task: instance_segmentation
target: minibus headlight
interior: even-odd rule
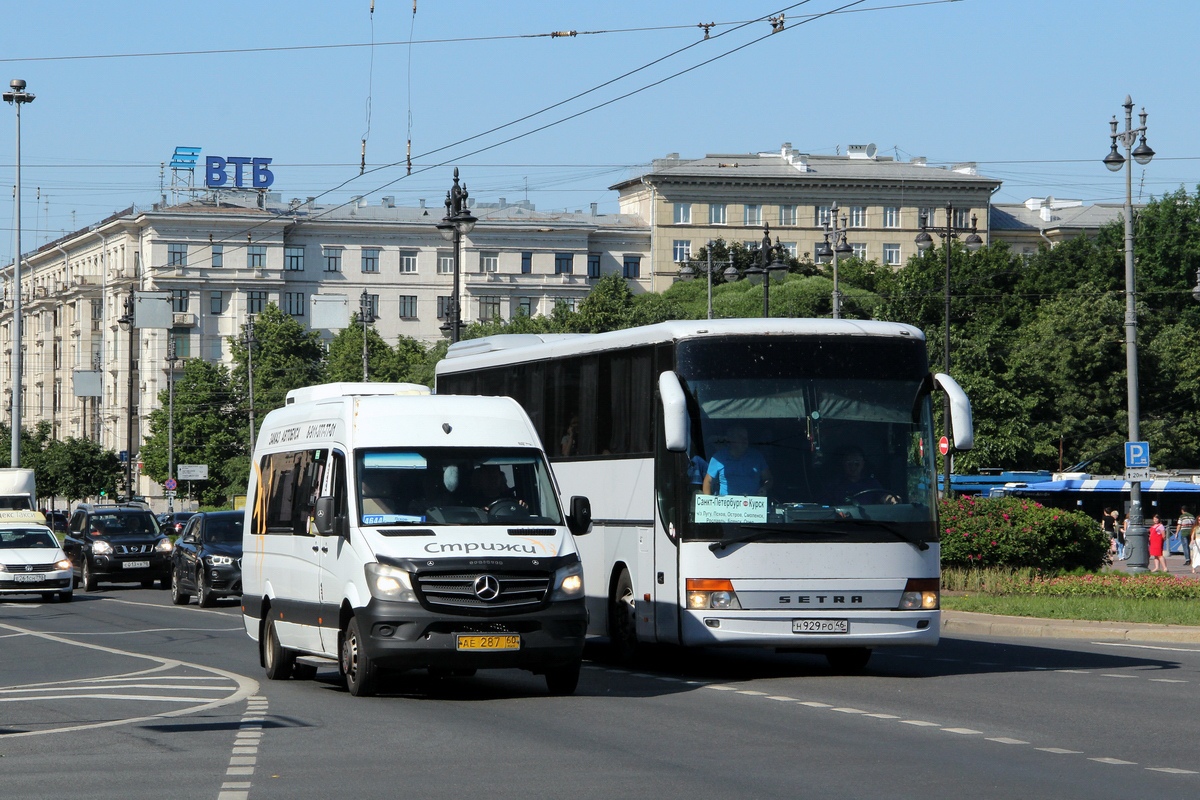
[[[109,542],[103,541],[97,541],[92,544],[92,553],[102,555],[111,553],[113,548]]]
[[[368,586],[372,596],[377,599],[390,601],[407,602],[418,602],[412,587],[410,574],[405,570],[371,561],[364,566]]]
[[[582,567],[579,561],[559,568],[555,573],[553,582],[554,590],[551,597],[551,601],[558,601],[575,599],[583,596],[583,580]]]
[[[900,610],[936,610],[940,608],[940,581],[935,578],[932,579],[909,579],[901,598],[899,606]]]
[[[724,609],[740,609],[741,607],[730,580],[726,579],[696,579],[688,578],[686,582],[686,589],[687,607],[692,610]]]

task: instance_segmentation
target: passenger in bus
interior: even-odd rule
[[[573,415],[570,419],[567,429],[560,441],[560,454],[563,456],[572,456],[578,454],[579,419],[578,415]]]
[[[773,478],[767,462],[760,452],[750,447],[747,429],[742,426],[736,426],[728,430],[726,440],[727,446],[721,449],[710,459],[703,479],[702,492],[708,495],[765,495],[773,484]]]
[[[840,475],[826,484],[824,488],[825,503],[833,505],[849,502],[864,503],[898,503],[900,498],[888,491],[866,468],[866,460],[863,450],[856,446],[849,446],[840,450],[835,463],[839,464]]]

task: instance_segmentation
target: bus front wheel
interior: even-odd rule
[[[826,657],[828,662],[833,671],[842,674],[858,673],[864,670],[872,654],[872,650],[868,648],[842,648],[826,651]]]
[[[627,569],[622,569],[609,602],[609,635],[611,649],[616,661],[627,663],[633,661],[637,654],[638,648],[636,625],[636,606],[632,580]]]

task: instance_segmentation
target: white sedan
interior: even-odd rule
[[[73,593],[73,575],[71,565],[53,532],[47,526],[23,522],[2,522],[0,526],[0,596],[16,594],[40,594],[45,601],[56,597],[63,602],[71,601]]]

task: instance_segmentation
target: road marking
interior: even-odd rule
[[[1055,671],[1060,673],[1075,674],[1091,674],[1091,672],[1086,670],[1060,669]]]
[[[1200,774],[1196,771],[1182,769],[1163,767],[1148,767],[1147,770],[1152,771],[1156,771],[1171,774]]]
[[[965,728],[952,728],[949,727],[940,729],[943,731],[963,735],[982,735],[982,732],[977,730]]]
[[[860,709],[849,707],[837,707],[830,709],[836,712],[844,713],[849,714],[864,714],[867,712]]]
[[[1030,742],[1022,740],[1005,737],[988,737],[987,740],[1003,744],[1014,745],[1026,745]]]
[[[901,720],[902,724],[906,724],[921,727],[940,727],[940,723],[938,723],[920,720]]]
[[[1082,751],[1077,751],[1059,748],[1047,747],[1035,748],[1040,751],[1055,754],[1082,754]]]
[[[1156,678],[1151,678],[1150,681],[1153,682],[1162,682],[1167,683],[1182,684],[1189,683],[1189,681],[1185,680],[1174,679]]]
[[[864,716],[873,718],[882,719],[900,719],[897,715],[888,714],[884,713],[869,713]]]
[[[800,705],[816,708],[832,708],[832,705],[815,701],[801,701]]]
[[[1126,679],[1137,679],[1139,676],[1123,674],[1118,674],[1106,673],[1101,675],[1101,677],[1113,678]]]
[[[784,702],[795,702],[796,698],[785,696],[777,696],[769,696],[765,699],[769,699]]]
[[[1113,765],[1134,765],[1137,763],[1109,757],[1093,757],[1088,760]]]
[[[1200,653],[1200,649],[1194,648],[1181,648],[1139,644],[1120,642],[1091,642],[1091,644],[1101,646],[1118,647],[1173,652]]]
[[[738,690],[739,694],[755,696],[765,696],[768,694],[765,692],[758,691],[752,690]]]

